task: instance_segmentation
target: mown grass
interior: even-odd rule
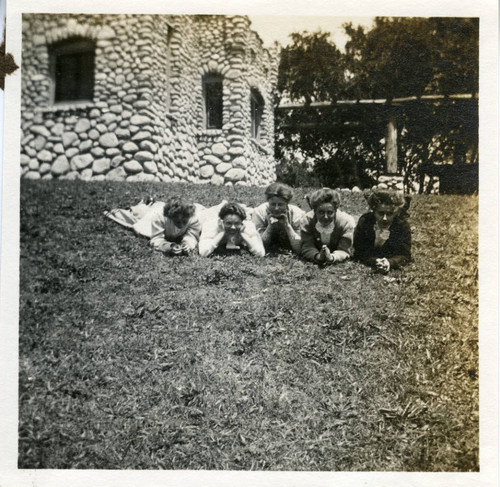
[[[19,468],[306,470],[478,471],[478,347],[477,238],[478,198],[473,196],[414,196],[411,208],[414,263],[388,279],[353,261],[323,270],[286,254],[259,259],[247,256],[167,258],[149,248],[146,241],[101,216],[105,209],[128,206],[146,195],[186,194],[208,206],[233,197],[251,206],[261,202],[263,189],[181,185],[23,181],[21,194]],[[367,209],[362,195],[344,195],[344,209],[357,217]],[[295,191],[300,204],[306,189]]]

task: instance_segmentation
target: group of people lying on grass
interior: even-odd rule
[[[313,211],[307,212],[290,203],[294,194],[291,188],[281,183],[273,183],[265,190],[266,202],[252,210],[236,202],[226,202],[208,209],[198,204],[189,202],[180,197],[172,197],[165,203],[142,203],[128,210],[114,210],[106,215],[123,225],[131,227],[138,233],[150,237],[150,243],[157,250],[169,255],[188,255],[196,252],[205,257],[213,254],[247,252],[262,258],[267,253],[291,251],[305,259],[323,266],[340,263],[352,257],[384,274],[407,264],[411,258],[411,233],[407,218],[405,201],[400,193],[382,190],[373,190],[366,198],[371,211],[361,216],[357,224],[352,216],[340,210],[340,196],[338,192],[329,188],[318,189],[306,198]]]

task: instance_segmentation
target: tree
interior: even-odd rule
[[[328,38],[330,34],[318,31],[314,33],[303,32],[291,34],[292,44],[284,48],[281,52],[278,76],[278,91],[280,95],[285,95],[291,100],[303,100],[307,105],[314,101],[331,101],[336,100],[343,86],[344,69],[343,64],[343,56],[333,43]]]
[[[314,162],[314,175],[331,185],[371,184],[365,169],[378,170],[382,169],[383,153],[380,141],[385,135],[385,121],[389,110],[397,113],[401,159],[398,164],[409,185],[415,178],[419,167],[431,162],[477,162],[477,101],[457,102],[446,100],[434,102],[420,101],[394,106],[392,100],[403,97],[420,97],[427,95],[478,94],[478,68],[479,28],[478,19],[456,18],[391,18],[377,17],[371,30],[347,24],[343,27],[350,38],[343,55],[329,39],[329,33],[292,33],[292,43],[283,49],[278,78],[278,100],[302,100],[306,105],[303,109],[279,110],[276,119],[276,154],[279,158],[299,150]],[[308,107],[312,101],[356,100],[379,98],[388,100],[386,106],[337,106],[317,108]],[[297,164],[289,158],[283,164]]]
[[[447,95],[455,93],[462,93],[477,94],[479,89],[479,18],[431,18],[429,22],[431,27],[431,34],[435,42],[434,59],[434,73],[433,84],[429,86],[429,90]]]
[[[346,44],[346,63],[353,76],[350,87],[359,98],[392,98],[408,96],[419,96],[423,94],[433,75],[432,64],[432,47],[429,42],[427,34],[427,19],[401,18],[376,18],[374,28],[365,34],[362,28],[354,30],[350,24],[345,26],[346,33],[352,37]]]
[[[345,65],[352,75],[348,96],[356,95],[366,98],[390,98],[436,94],[478,93],[479,19],[459,18],[393,18],[377,17],[373,28],[367,34],[362,27],[354,28],[351,23],[344,26],[346,32],[350,38],[346,45]]]
[[[364,177],[364,171],[342,154],[352,138],[354,146],[360,146],[354,134],[345,140],[346,133],[344,112],[328,108],[307,108],[313,101],[334,101],[345,96],[346,78],[345,58],[329,38],[330,34],[319,31],[312,33],[305,32],[291,34],[292,43],[281,51],[278,79],[278,102],[284,99],[288,101],[298,101],[305,104],[305,109],[280,111],[276,115],[276,157],[281,162],[278,172],[280,179],[290,184],[314,185],[338,182],[339,185],[347,185],[360,184],[359,177]],[[309,161],[313,168],[312,172],[303,166],[299,159]],[[344,140],[341,144],[334,141]]]

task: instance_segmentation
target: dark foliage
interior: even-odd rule
[[[381,142],[385,135],[389,109],[397,118],[399,144],[399,173],[404,174],[407,186],[417,178],[418,169],[421,164],[444,163],[478,163],[478,99],[426,101],[421,99],[414,102],[391,104],[395,98],[434,95],[477,94],[479,65],[479,19],[461,18],[389,18],[379,17],[370,31],[346,23],[345,29],[350,38],[346,45],[346,53],[341,55],[326,33],[292,34],[292,43],[284,49],[279,75],[279,99],[304,102],[306,107],[298,109],[279,109],[276,118],[276,155],[282,166],[281,173],[285,177],[300,172],[296,155],[298,151],[308,159],[309,169],[304,175],[333,186],[369,186],[372,181],[364,176],[367,167],[374,173],[384,170],[384,146]],[[386,99],[387,106],[361,104],[315,108],[308,106],[313,101],[360,100],[360,99]]]

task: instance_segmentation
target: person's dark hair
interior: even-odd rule
[[[165,204],[163,213],[166,217],[170,218],[181,217],[190,218],[194,215],[195,211],[195,206],[191,203],[185,200],[181,197],[174,196],[174,197],[169,198]]]
[[[339,193],[333,189],[327,188],[323,188],[313,192],[308,198],[307,200],[312,209],[314,210],[321,205],[325,203],[331,203],[337,208],[339,207],[341,202]]]
[[[369,206],[372,211],[375,211],[380,204],[384,205],[393,206],[399,213],[405,205],[405,200],[402,194],[394,191],[386,190],[378,190],[376,189],[369,193],[366,199]]]
[[[219,214],[219,218],[223,220],[225,216],[234,214],[235,215],[239,217],[242,221],[246,219],[246,213],[244,209],[237,203],[234,203],[231,202],[227,203],[220,209]]]
[[[293,190],[289,186],[282,183],[275,182],[268,186],[265,191],[266,199],[268,200],[273,197],[278,197],[284,199],[288,203],[290,202],[293,196]]]

